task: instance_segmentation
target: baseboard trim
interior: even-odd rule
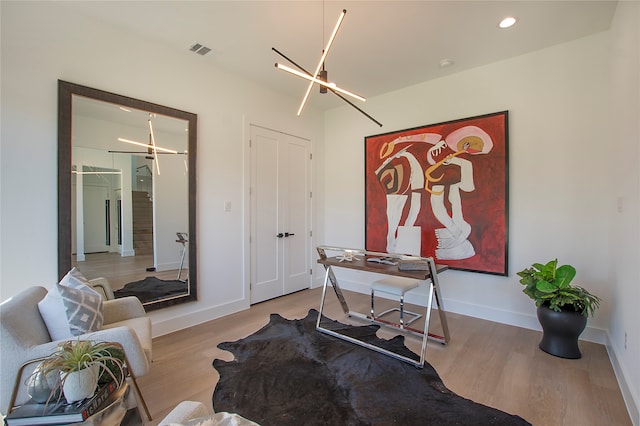
[[[155,338],[219,318],[244,310],[249,309],[250,305],[248,300],[242,299],[227,304],[189,312],[178,316],[172,316],[165,318],[154,318],[154,312],[150,312],[149,315],[152,319],[152,337]],[[162,313],[156,315],[164,315],[171,307],[162,310]]]
[[[623,364],[621,364],[617,352],[616,347],[612,344],[612,340],[610,335],[607,331],[606,336],[607,337],[606,348],[608,354],[624,400],[626,406],[633,425],[636,426],[640,426],[640,401],[639,397],[629,385],[631,382]]]
[[[446,311],[471,317],[519,327],[538,331],[542,331],[536,316],[489,307],[451,299],[443,298],[442,301]],[[600,329],[588,326],[582,334],[580,340],[602,344],[606,344],[606,334],[605,330]],[[342,278],[340,281],[341,288],[352,291],[364,294],[370,294],[369,284],[367,283],[353,281]],[[407,303],[418,305],[424,305],[425,296],[424,291],[421,295],[421,289],[419,289],[407,294],[405,299]]]

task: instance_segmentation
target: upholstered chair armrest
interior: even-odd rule
[[[26,388],[25,384],[28,378],[32,373],[40,361],[40,359],[48,356],[55,352],[57,348],[57,342],[51,342],[33,346],[27,348],[28,354],[28,358],[23,358],[20,363],[16,364],[12,377],[3,376],[3,380],[8,382],[2,384],[2,390],[7,394],[2,398],[7,398],[7,406],[0,407],[0,411],[6,415],[12,406],[19,405],[25,402],[29,398],[26,392]],[[2,347],[3,352],[11,348]]]
[[[29,358],[33,360],[39,358],[48,356],[54,353],[58,348],[59,342],[50,342],[34,346],[29,347],[28,350]],[[5,347],[2,347],[3,351],[5,350]]]
[[[122,345],[128,361],[128,367],[137,378],[144,375],[150,370],[150,361],[138,336],[134,330],[126,326],[118,327],[106,329],[74,337],[78,339],[83,339],[118,343]]]
[[[89,283],[93,289],[97,291],[102,295],[105,300],[110,300],[115,299],[114,294],[108,281],[105,277],[99,277],[89,280]]]
[[[139,299],[133,296],[129,296],[127,297],[104,301],[104,323],[109,324],[134,318],[145,317],[146,313],[142,304]]]
[[[171,424],[181,424],[193,419],[209,416],[213,414],[203,403],[194,401],[182,401],[158,424],[161,426],[165,426]]]

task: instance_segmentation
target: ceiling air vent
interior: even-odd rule
[[[189,49],[189,50],[202,56],[203,56],[210,52],[212,50],[211,49],[199,43],[194,43],[196,44],[191,45]]]

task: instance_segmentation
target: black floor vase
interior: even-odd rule
[[[543,337],[539,345],[540,349],[552,355],[563,358],[574,359],[581,358],[581,354],[578,344],[578,338],[585,328],[587,323],[587,318],[579,313],[572,310],[565,310],[557,312],[543,305],[537,308],[537,317],[543,329]]]

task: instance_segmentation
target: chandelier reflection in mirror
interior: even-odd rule
[[[118,141],[135,145],[147,148],[146,154],[150,155],[149,159],[154,160],[156,168],[157,174],[160,175],[160,171],[159,158],[158,154],[162,153],[167,154],[177,154],[186,155],[186,152],[179,152],[173,149],[163,148],[156,145],[154,132],[153,131],[152,118],[156,115],[150,113],[148,121],[149,135],[150,142],[147,144],[129,139],[119,137]],[[126,153],[136,153],[140,154],[145,152],[126,151]]]

